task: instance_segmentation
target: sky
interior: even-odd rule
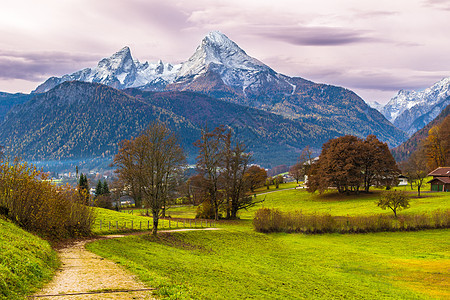
[[[72,73],[83,68],[95,66],[101,58],[108,57],[125,46],[130,46],[134,58],[144,61],[154,62],[160,59],[174,64],[187,60],[209,31],[217,30],[227,35],[250,55],[265,63],[277,72],[291,76],[297,76],[317,82],[338,85],[353,90],[365,100],[385,103],[401,89],[412,90],[421,90],[450,75],[450,0],[257,0],[195,0],[185,1],[167,0],[163,1],[143,0],[0,0],[0,91],[28,93],[49,77]]]

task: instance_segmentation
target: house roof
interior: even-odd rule
[[[446,184],[450,184],[450,177],[435,177],[435,178],[427,182],[430,183],[436,180],[440,181]]]
[[[440,167],[434,170],[430,173],[429,172],[428,176],[449,176],[450,178],[450,167]]]

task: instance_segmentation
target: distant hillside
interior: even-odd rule
[[[0,123],[1,123],[8,112],[15,106],[24,103],[30,99],[31,99],[33,95],[19,93],[15,94],[0,92]]]
[[[192,143],[200,137],[200,130],[206,123],[210,129],[223,124],[233,129],[239,139],[245,142],[253,153],[255,161],[269,167],[284,162],[294,162],[302,148],[307,145],[319,150],[323,142],[340,135],[337,131],[305,120],[301,122],[263,111],[215,99],[201,94],[190,92],[145,92],[138,90],[121,91],[101,84],[78,82],[65,82],[46,93],[37,95],[22,106],[12,109],[0,126],[0,144],[4,145],[14,154],[28,160],[67,160],[103,158],[108,162],[117,151],[118,141],[138,135],[152,120],[160,120],[166,123],[168,127],[178,134],[191,163],[195,161],[197,150]]]
[[[77,82],[66,82],[46,93],[37,95],[25,104],[15,107],[8,113],[0,127],[0,144],[4,145],[13,154],[28,160],[59,160],[95,157],[110,157],[116,152],[118,142],[138,134],[152,121],[158,119],[167,123],[169,127],[192,142],[198,131],[189,121],[180,118],[172,113],[160,108],[138,100],[118,90],[103,85]]]
[[[447,105],[445,109],[433,120],[424,127],[415,133],[406,141],[397,147],[391,150],[394,157],[398,162],[408,159],[411,154],[416,150],[422,140],[423,140],[428,136],[428,132],[432,127],[440,124],[450,113],[450,105]]]

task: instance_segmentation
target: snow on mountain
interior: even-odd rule
[[[234,69],[242,71],[257,72],[271,69],[259,61],[249,56],[235,43],[223,34],[217,31],[212,31],[202,41],[201,45],[199,45],[194,54],[183,64],[177,77],[177,81],[186,77],[193,76],[205,73],[207,71],[207,67],[213,64],[219,66],[224,73],[226,79],[232,82],[226,82],[230,84],[234,83],[232,79],[234,74],[227,74],[229,69]]]
[[[224,34],[217,31],[213,31],[208,34],[197,48],[195,52],[187,61],[183,63],[179,72],[173,84],[167,89],[186,90],[196,90],[206,92],[213,90],[211,96],[218,91],[228,94],[234,94],[235,97],[248,98],[258,98],[261,94],[266,95],[271,93],[284,94],[294,94],[296,87],[295,82],[291,82],[291,78],[278,73],[260,61],[250,56],[235,43]],[[215,82],[214,88],[207,82]]]
[[[367,104],[372,108],[377,109],[375,110],[381,111],[381,110],[384,106],[384,105],[376,101],[366,101]]]
[[[52,77],[36,88],[33,92],[38,93],[46,92],[55,86],[63,82],[75,80],[89,82],[95,82],[111,86],[115,88],[121,89],[144,86],[153,82],[158,81],[168,83],[173,81],[181,65],[172,65],[168,63],[164,63],[160,60],[155,63],[141,63],[137,60],[133,59],[129,47],[124,47],[110,57],[102,59],[98,64],[97,67],[84,69],[71,74],[60,77]]]
[[[160,91],[165,89],[188,90],[207,89],[205,81],[199,83],[198,79],[208,75],[208,81],[220,80],[219,84],[225,85],[221,89],[227,89],[233,93],[245,98],[249,95],[259,94],[262,87],[280,94],[293,94],[296,90],[296,83],[287,76],[278,73],[260,61],[251,57],[242,49],[225,35],[217,31],[213,31],[206,36],[193,54],[185,63],[173,65],[159,61],[155,63],[141,63],[137,60],[133,59],[129,48],[125,47],[110,57],[102,59],[95,68],[88,68],[60,77],[52,77],[42,84],[33,92],[38,93],[46,92],[62,82],[75,80],[100,83],[120,89],[131,88],[137,88]],[[217,84],[214,88],[218,88]]]
[[[394,97],[380,110],[384,116],[399,128],[405,131],[410,135],[420,129],[437,116],[450,102],[450,77],[443,79],[432,86],[422,91],[410,91],[400,90],[396,96]]]

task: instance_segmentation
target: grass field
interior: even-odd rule
[[[58,266],[58,262],[56,253],[47,242],[27,232],[10,222],[0,218],[0,295],[0,299],[25,299],[25,295],[31,294],[42,286],[45,282],[49,280]]]
[[[389,233],[354,235],[319,235],[277,234],[265,235],[248,230],[228,229],[212,232],[191,232],[167,234],[160,239],[156,240],[148,236],[135,236],[122,239],[101,241],[88,245],[88,249],[128,267],[150,286],[159,288],[159,295],[172,298],[217,299],[236,299],[253,298],[260,299],[345,298],[374,299],[387,298],[410,299],[433,297],[450,297],[449,281],[450,277],[450,235],[448,230],[442,230],[402,233]]]
[[[123,265],[135,273],[150,286],[158,288],[157,294],[163,298],[182,299],[237,299],[248,298],[265,299],[344,298],[373,299],[377,298],[412,299],[450,299],[450,230],[439,230],[362,234],[332,234],[314,235],[292,234],[263,234],[254,232],[251,222],[254,212],[260,207],[277,208],[284,211],[322,212],[334,215],[364,215],[393,212],[380,210],[374,202],[378,199],[378,192],[367,195],[345,196],[332,193],[321,196],[309,194],[302,190],[286,190],[256,197],[266,197],[265,202],[241,214],[241,220],[220,223],[221,231],[181,232],[162,235],[158,240],[148,236],[134,236],[121,239],[99,241],[88,245],[88,249]],[[411,208],[400,213],[411,213],[450,208],[450,193],[432,193],[411,200]],[[192,216],[193,207],[179,207],[169,213],[178,211],[179,215]]]

